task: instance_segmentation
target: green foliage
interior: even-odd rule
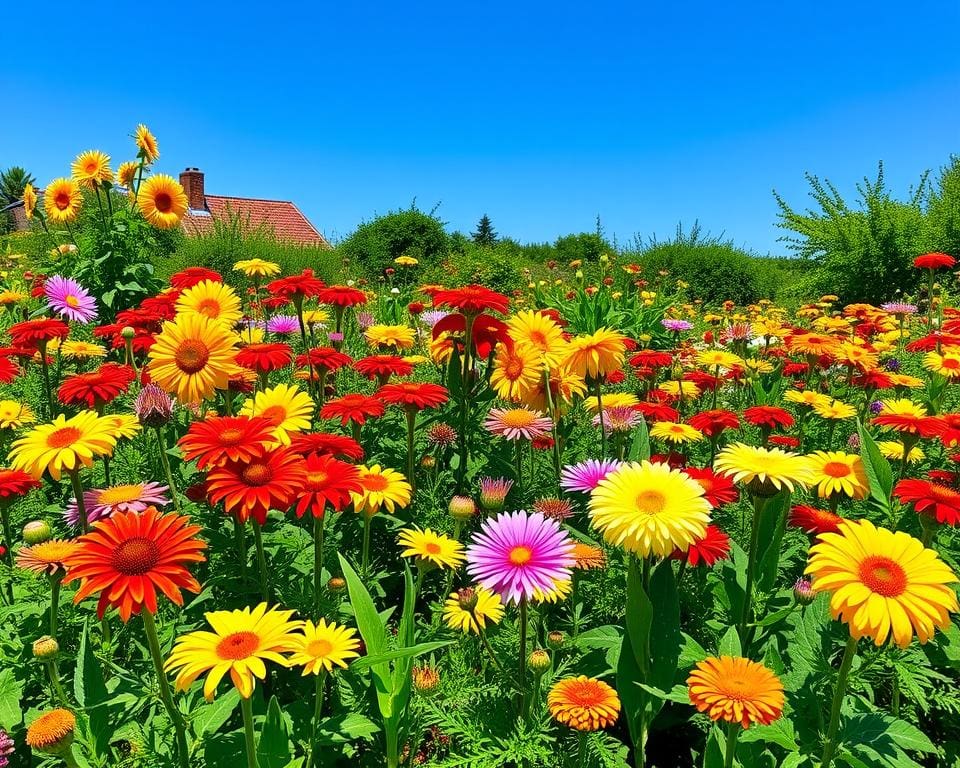
[[[605,239],[599,231],[592,233],[584,233],[572,234],[559,237],[553,244],[554,256],[558,261],[567,262],[578,260],[585,262],[598,262],[602,255],[613,250],[612,244]]]
[[[0,209],[21,200],[27,184],[35,184],[35,178],[23,168],[18,166],[13,166],[0,172]],[[12,213],[0,212],[0,233],[9,232],[13,225]]]
[[[354,232],[337,246],[337,255],[357,266],[366,275],[376,275],[393,266],[393,260],[402,255],[414,257],[425,267],[435,266],[449,252],[450,238],[444,228],[444,223],[432,212],[425,212],[412,205],[407,209],[391,212],[361,224]]]
[[[473,242],[480,246],[491,247],[497,243],[497,234],[488,215],[484,214],[478,223],[477,228],[472,234]]]

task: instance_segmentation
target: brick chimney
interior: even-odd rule
[[[204,186],[204,173],[197,168],[193,167],[187,167],[180,175],[179,179],[182,186],[188,199],[188,205],[190,209],[197,210],[206,210]]]

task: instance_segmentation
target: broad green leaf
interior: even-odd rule
[[[642,461],[649,460],[651,454],[651,450],[648,431],[645,420],[641,418],[637,425],[628,455],[629,460],[634,461]]]
[[[107,701],[109,696],[102,674],[101,668],[92,650],[89,640],[89,623],[86,623],[80,638],[80,643],[77,655],[77,664],[73,681],[74,685],[74,695],[80,707],[89,710]]]
[[[650,632],[650,646],[652,662],[650,670],[649,683],[654,686],[663,690],[669,690],[674,683],[683,640],[680,628],[680,609],[673,564],[670,559],[665,559],[653,571],[650,581],[650,600],[652,604],[652,624]]]
[[[23,717],[21,706],[23,691],[21,683],[16,679],[13,669],[9,668],[0,669],[0,727],[12,732],[21,722]]]
[[[936,748],[929,738],[914,725],[880,712],[874,712],[854,715],[846,719],[840,733],[840,740],[849,748],[853,749],[854,745],[864,744],[884,755],[892,755],[899,751],[935,753]]]
[[[379,655],[385,652],[387,645],[386,628],[377,611],[371,596],[361,580],[350,564],[343,555],[339,553],[341,568],[347,583],[349,597],[353,608],[358,628],[366,646],[367,653],[374,655]]]
[[[742,656],[742,649],[737,628],[732,625],[726,632],[720,641],[718,649],[718,654],[727,656],[738,657]]]
[[[292,757],[290,741],[287,725],[276,696],[272,696],[268,705],[266,716],[263,723],[257,747],[257,761],[260,768],[286,768]]]
[[[396,660],[411,659],[444,647],[451,645],[454,641],[432,641],[434,642],[422,643],[414,646],[396,649],[376,656],[364,656],[351,663],[351,669],[359,670]]]
[[[219,696],[211,703],[203,705],[195,709],[190,719],[194,733],[199,740],[206,734],[214,734],[229,720],[239,701],[239,692],[232,687],[225,695]]]
[[[640,720],[648,696],[637,683],[643,678],[633,651],[629,638],[625,635],[622,641],[622,647],[619,655],[616,679],[616,688],[620,697],[624,716],[626,720],[632,741],[636,745],[640,730]]]
[[[862,460],[869,484],[871,499],[880,512],[888,515],[891,509],[890,502],[893,486],[893,472],[889,462],[881,453],[876,443],[868,431],[858,420],[857,427],[861,445],[860,451]]]
[[[649,666],[649,660],[646,656],[653,617],[653,607],[649,598],[644,589],[640,559],[630,554],[628,565],[626,604],[625,609],[626,635],[629,640],[633,655],[636,660],[638,668],[643,669]]]
[[[721,728],[717,725],[713,725],[706,743],[703,760],[703,768],[723,768],[726,743],[726,738]]]
[[[776,582],[782,548],[782,542],[786,526],[787,510],[789,509],[791,493],[785,488],[765,504],[760,516],[760,532],[757,570],[755,574],[758,589],[763,592],[769,591]]]
[[[341,744],[362,739],[367,740],[380,731],[379,726],[367,717],[357,713],[346,713],[325,718],[321,722],[318,732],[318,744]]]

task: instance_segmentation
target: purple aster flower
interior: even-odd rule
[[[884,362],[884,366],[888,371],[893,372],[898,372],[902,366],[898,358],[889,358]]]
[[[114,486],[102,489],[94,489],[84,492],[84,502],[89,523],[112,516],[116,512],[143,512],[149,505],[168,505],[171,501],[165,494],[169,487],[153,482],[146,482]],[[75,497],[64,512],[65,521],[71,526],[76,527],[80,520]]]
[[[854,432],[848,437],[847,444],[848,448],[852,451],[859,452],[861,447],[861,442],[858,433]]]
[[[871,412],[875,415],[879,414],[883,409],[883,403],[878,400],[871,402],[869,408]]]
[[[678,333],[683,331],[687,331],[693,328],[693,324],[690,322],[685,320],[668,318],[661,319],[661,323],[667,330]]]
[[[10,764],[9,757],[14,754],[15,746],[14,741],[4,729],[0,728],[0,768],[5,768]]]
[[[267,330],[271,333],[282,336],[293,334],[299,332],[299,322],[296,316],[286,315],[274,315],[267,321]]]
[[[564,467],[561,473],[560,483],[562,488],[568,491],[576,491],[584,493],[589,493],[611,472],[620,466],[620,462],[612,459],[589,459],[585,461]]]
[[[557,521],[545,518],[542,514],[518,511],[513,513],[503,513],[484,522],[467,549],[468,573],[486,588],[499,594],[504,601],[513,602],[533,599],[537,593],[549,593],[555,589],[556,581],[569,581],[574,561],[572,555],[574,543]]]
[[[429,327],[432,328],[442,319],[447,316],[447,312],[439,310],[430,310],[422,313],[419,317],[420,320]]]
[[[328,335],[328,340],[332,343],[336,344],[342,342],[344,339],[344,334],[341,332],[329,332]]]
[[[48,278],[44,284],[44,291],[49,308],[70,320],[86,324],[97,318],[96,302],[89,292],[73,279],[55,275]]]
[[[888,313],[896,315],[911,315],[916,313],[919,308],[915,305],[903,302],[889,302],[881,305],[881,308]]]

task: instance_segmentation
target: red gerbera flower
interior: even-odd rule
[[[889,427],[895,431],[916,434],[925,439],[939,436],[947,430],[947,423],[943,418],[934,416],[924,416],[908,413],[882,413],[872,420],[872,424]]]
[[[824,510],[805,505],[792,505],[788,520],[789,524],[803,530],[807,533],[818,535],[824,533],[835,532],[839,530],[839,524],[843,522],[844,518],[828,510]]]
[[[960,444],[960,413],[949,413],[940,415],[946,426],[940,436],[940,439],[945,447],[949,448],[953,448]]]
[[[19,470],[0,468],[0,507],[8,506],[16,499],[41,486],[41,483],[30,475]]]
[[[728,535],[715,525],[711,524],[706,527],[704,538],[690,545],[687,551],[675,550],[671,556],[674,560],[686,561],[689,566],[695,567],[701,564],[711,568],[717,561],[728,559],[730,550],[730,540]]]
[[[141,512],[119,512],[95,523],[93,531],[78,538],[72,551],[65,559],[67,573],[64,583],[80,580],[80,585],[74,599],[75,604],[95,593],[100,592],[97,614],[102,619],[108,606],[119,608],[120,619],[125,622],[133,615],[139,615],[144,607],[153,615],[157,610],[157,589],[178,606],[184,605],[181,590],[199,593],[200,585],[187,569],[185,564],[203,562],[206,543],[197,537],[202,527],[190,524],[190,517],[176,514],[163,515],[153,506]]]
[[[480,314],[474,318],[471,333],[473,345],[478,357],[485,358],[489,356],[499,341],[512,348],[513,342],[505,323],[491,316],[484,314]],[[434,339],[438,338],[441,333],[464,334],[466,329],[466,317],[461,314],[449,314],[436,323],[431,330]]]
[[[680,417],[678,411],[667,404],[643,401],[633,407],[643,415],[648,423],[660,421],[678,421]]]
[[[236,416],[213,416],[201,421],[194,421],[187,432],[178,442],[186,460],[198,459],[198,469],[203,469],[209,466],[218,466],[228,461],[241,462],[249,460],[258,455],[263,447],[274,442],[273,425],[269,420],[260,417]]]
[[[222,282],[222,276],[215,271],[199,266],[192,266],[178,272],[170,277],[170,282],[173,287],[182,290],[190,288],[205,280],[210,280],[216,282]]]
[[[252,343],[244,346],[237,351],[236,360],[237,364],[245,368],[258,372],[268,372],[278,370],[289,365],[292,359],[292,348],[286,343]]]
[[[695,383],[701,390],[707,391],[711,391],[720,386],[724,379],[702,370],[694,370],[683,373],[683,380]]]
[[[309,349],[305,354],[298,355],[296,361],[298,367],[309,367],[318,371],[332,372],[337,370],[342,366],[350,364],[353,360],[350,356],[331,347],[318,347]]]
[[[306,487],[306,464],[302,457],[288,448],[267,448],[262,446],[249,458],[242,461],[230,461],[209,471],[206,480],[208,496],[211,505],[223,501],[226,512],[236,516],[241,523],[252,517],[263,526],[270,508],[285,511],[293,505]]]
[[[317,296],[319,302],[330,305],[343,308],[364,304],[368,301],[365,292],[353,287],[340,285],[334,285],[323,288]]]
[[[368,418],[379,418],[385,413],[385,404],[377,398],[358,393],[351,393],[339,398],[329,401],[323,405],[320,411],[320,417],[326,419],[341,419],[341,423],[344,427],[350,421],[362,426]]]
[[[422,382],[403,382],[384,385],[375,395],[388,404],[401,406],[408,410],[416,411],[425,409],[438,407],[448,400],[448,392],[446,388],[437,384]]]
[[[260,299],[259,305],[272,311],[289,305],[290,301],[284,296],[274,296],[272,297],[266,297]]]
[[[71,375],[62,382],[58,390],[58,399],[65,405],[77,406],[85,404],[89,408],[98,408],[113,401],[117,397],[126,392],[135,379],[137,374],[129,366],[107,361],[95,371]]]
[[[54,339],[65,339],[69,333],[69,328],[67,324],[60,320],[48,318],[33,319],[14,324],[8,330],[14,346],[33,349],[38,349],[41,344],[45,344]]]
[[[911,504],[918,514],[925,514],[936,519],[938,523],[954,526],[960,524],[960,492],[941,484],[921,479],[905,479],[899,481],[895,487],[893,494],[902,504]]]
[[[956,484],[958,479],[958,474],[952,471],[939,469],[931,469],[925,474],[929,480],[950,486]]]
[[[701,468],[687,467],[682,471],[704,489],[704,496],[714,509],[726,504],[736,502],[739,497],[739,492],[730,477],[718,474],[708,467]]]
[[[893,383],[887,374],[880,370],[872,370],[856,376],[852,379],[851,383],[855,386],[865,389],[872,390],[879,390],[893,388]]]
[[[407,376],[413,373],[413,365],[400,357],[391,355],[374,355],[356,360],[353,364],[354,369],[364,377],[371,380],[377,379],[381,385],[387,383],[391,375],[400,376]]]
[[[939,252],[933,252],[916,257],[912,264],[917,268],[934,270],[940,268],[951,268],[956,264],[956,260],[951,256],[945,253]]]
[[[324,282],[315,276],[313,270],[305,267],[301,274],[280,278],[267,284],[267,290],[275,296],[281,297],[294,301],[316,296],[326,287]]]
[[[697,429],[709,438],[718,437],[725,429],[737,429],[741,426],[737,415],[729,410],[722,409],[706,410],[695,414],[688,419],[687,423]]]
[[[171,289],[152,297],[148,297],[141,301],[140,308],[146,312],[150,312],[155,314],[165,320],[171,320],[175,317],[176,313],[175,305],[181,293],[180,289]]]
[[[297,502],[296,516],[301,518],[308,509],[315,518],[323,518],[327,505],[338,512],[351,502],[351,493],[363,493],[363,487],[359,480],[360,473],[357,467],[327,455],[310,454],[306,459],[306,485]]]
[[[653,369],[671,366],[673,362],[673,356],[667,351],[649,350],[642,350],[633,355],[629,360],[630,366],[640,367],[644,367]]]
[[[5,356],[0,356],[0,383],[10,383],[19,375],[20,371],[19,366],[12,360]]]
[[[501,313],[507,313],[509,306],[509,298],[481,285],[472,284],[461,288],[436,290],[433,294],[433,303],[436,308],[448,307],[456,310],[465,315],[477,315],[485,311],[495,311]]]
[[[769,437],[767,442],[778,447],[790,449],[795,449],[799,447],[800,443],[800,438],[789,435],[774,435]]]
[[[805,362],[791,362],[784,363],[782,370],[784,376],[797,378],[806,376],[809,370],[809,365]]]
[[[782,408],[774,406],[761,406],[748,407],[743,413],[744,420],[753,425],[767,430],[771,430],[779,428],[790,428],[794,423],[794,418],[789,412]]]
[[[354,440],[350,437],[331,433],[300,433],[291,435],[291,450],[307,458],[310,454],[325,455],[340,457],[354,461],[362,461],[364,457],[363,448]]]

